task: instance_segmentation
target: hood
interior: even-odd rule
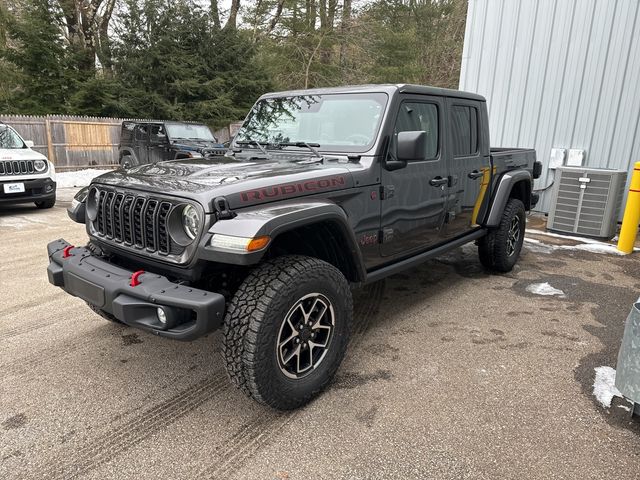
[[[214,198],[224,195],[231,208],[237,208],[324,192],[346,189],[353,186],[352,176],[348,169],[337,164],[302,163],[266,160],[244,161],[228,156],[215,159],[207,159],[203,158],[168,161],[144,165],[127,170],[120,169],[98,177],[92,182],[103,184],[189,198],[197,200],[210,212]]]
[[[0,161],[3,160],[48,160],[45,156],[29,148],[11,149],[6,149],[0,148]]]

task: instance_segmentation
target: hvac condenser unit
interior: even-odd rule
[[[579,167],[559,167],[556,171],[556,176],[547,226],[549,230],[586,236],[610,239],[615,235],[618,217],[625,187],[627,172],[616,170]]]

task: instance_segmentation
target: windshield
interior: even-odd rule
[[[25,144],[17,133],[11,128],[7,126],[0,126],[0,149],[17,149],[24,148]]]
[[[180,124],[166,124],[166,129],[170,138],[173,139],[183,139],[202,140],[214,142],[215,139],[208,127],[204,125]]]
[[[236,143],[255,141],[271,145],[302,142],[319,146],[319,150],[328,151],[363,152],[373,146],[387,101],[387,95],[383,93],[359,93],[357,94],[333,94],[311,95],[262,99],[254,106],[235,138]]]

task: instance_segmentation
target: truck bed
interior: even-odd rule
[[[536,160],[536,153],[535,149],[521,148],[512,148],[491,148],[490,151],[491,160],[493,165],[500,164],[507,168],[511,168],[522,167],[532,169]]]

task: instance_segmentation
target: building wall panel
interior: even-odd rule
[[[634,162],[640,160],[640,96],[637,91],[640,80],[640,2],[633,0],[470,0],[469,4],[460,80],[460,89],[479,93],[488,99],[492,145],[498,147],[522,147],[535,148],[544,167],[542,176],[533,187],[544,192],[538,209],[545,211],[549,209],[549,188],[556,175],[547,169],[551,148],[582,149],[586,151],[586,165],[590,167],[631,169]]]

